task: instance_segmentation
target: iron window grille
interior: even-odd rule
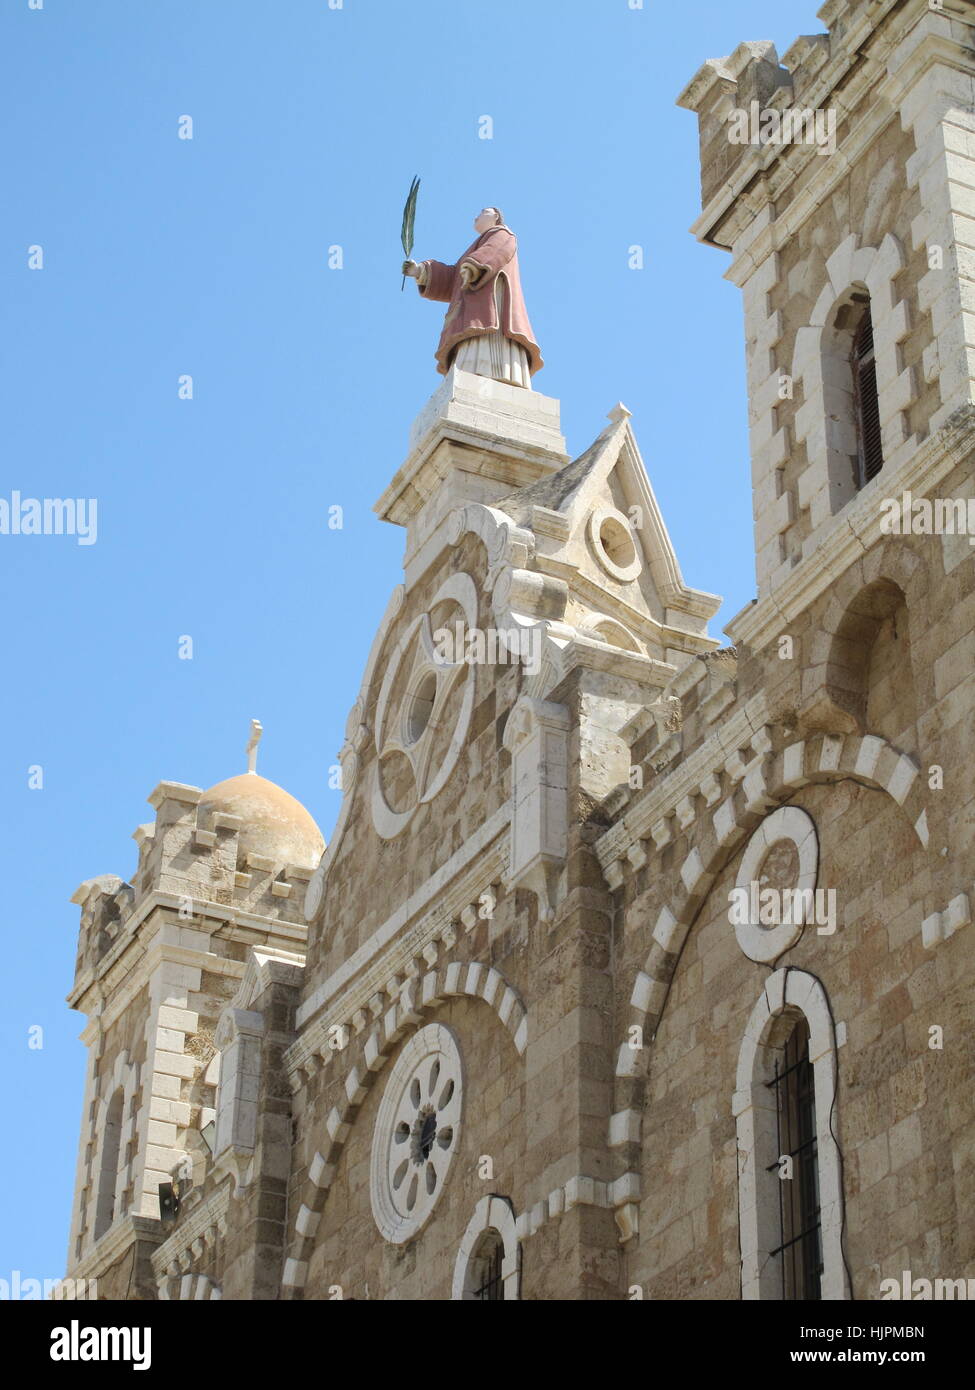
[[[778,1184],[780,1241],[770,1256],[779,1260],[782,1300],[820,1300],[823,1266],[814,1075],[809,1056],[809,1033],[805,1020],[799,1019],[793,1029],[781,1054],[776,1056],[774,1077],[766,1083],[775,1095],[777,1124],[777,1159],[766,1170],[779,1175],[785,1158],[791,1159],[791,1177],[780,1177]]]
[[[504,1297],[502,1267],[504,1249],[501,1237],[492,1233],[482,1241],[478,1254],[477,1278],[471,1296],[473,1301],[503,1301]]]

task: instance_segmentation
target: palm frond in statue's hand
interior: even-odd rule
[[[414,226],[417,197],[420,181],[419,177],[415,177],[412,181],[404,208],[401,233],[401,238],[404,254],[407,260],[411,259],[414,237]],[[401,293],[405,285],[405,273],[401,282]]]

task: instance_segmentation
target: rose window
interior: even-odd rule
[[[371,1191],[374,1216],[383,1235],[393,1243],[402,1243],[418,1231],[428,1218],[442,1191],[458,1142],[462,1097],[461,1058],[454,1035],[445,1027],[436,1023],[423,1028],[409,1040],[397,1060],[382,1099],[375,1130],[371,1166]]]

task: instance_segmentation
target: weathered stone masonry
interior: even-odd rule
[[[555,399],[453,370],[413,424],[407,456],[375,508],[407,533],[402,582],[393,592],[344,732],[341,812],[327,848],[304,808],[255,773],[206,791],[162,782],[131,885],[108,876],[85,883],[73,1005],[86,1013],[89,1059],[68,1270],[111,1296],[180,1299],[783,1299],[814,1287],[822,1299],[878,1299],[883,1279],[975,1277],[974,935],[975,549],[966,533],[881,530],[883,498],[971,498],[975,460],[975,12],[961,0],[829,0],[818,13],[827,32],[799,38],[780,61],[771,43],[749,43],[703,67],[679,98],[700,120],[703,207],[694,232],[726,253],[744,299],[757,596],[729,625],[726,648],[706,631],[720,600],[685,583],[623,405],[583,455],[567,457]],[[837,146],[731,143],[728,115],[757,101],[764,111],[833,111]],[[783,1251],[809,1203],[781,1167],[782,1129],[800,1110],[812,1138],[817,1218],[799,1275]],[[833,904],[831,921],[732,919],[733,893],[751,887]],[[433,634],[458,622],[538,659],[438,665]],[[881,469],[863,475],[864,386],[850,363],[855,334],[869,308]],[[182,1204],[176,1221],[159,1219],[158,1186],[177,1180]],[[791,1048],[805,1049],[803,1098],[781,1079]]]

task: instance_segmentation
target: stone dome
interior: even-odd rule
[[[204,793],[199,804],[200,810],[208,815],[219,812],[239,816],[243,823],[239,835],[240,854],[251,852],[271,859],[277,864],[292,864],[307,867],[316,867],[325,847],[325,841],[317,825],[305,807],[285,790],[256,773],[247,772],[220,782]]]

